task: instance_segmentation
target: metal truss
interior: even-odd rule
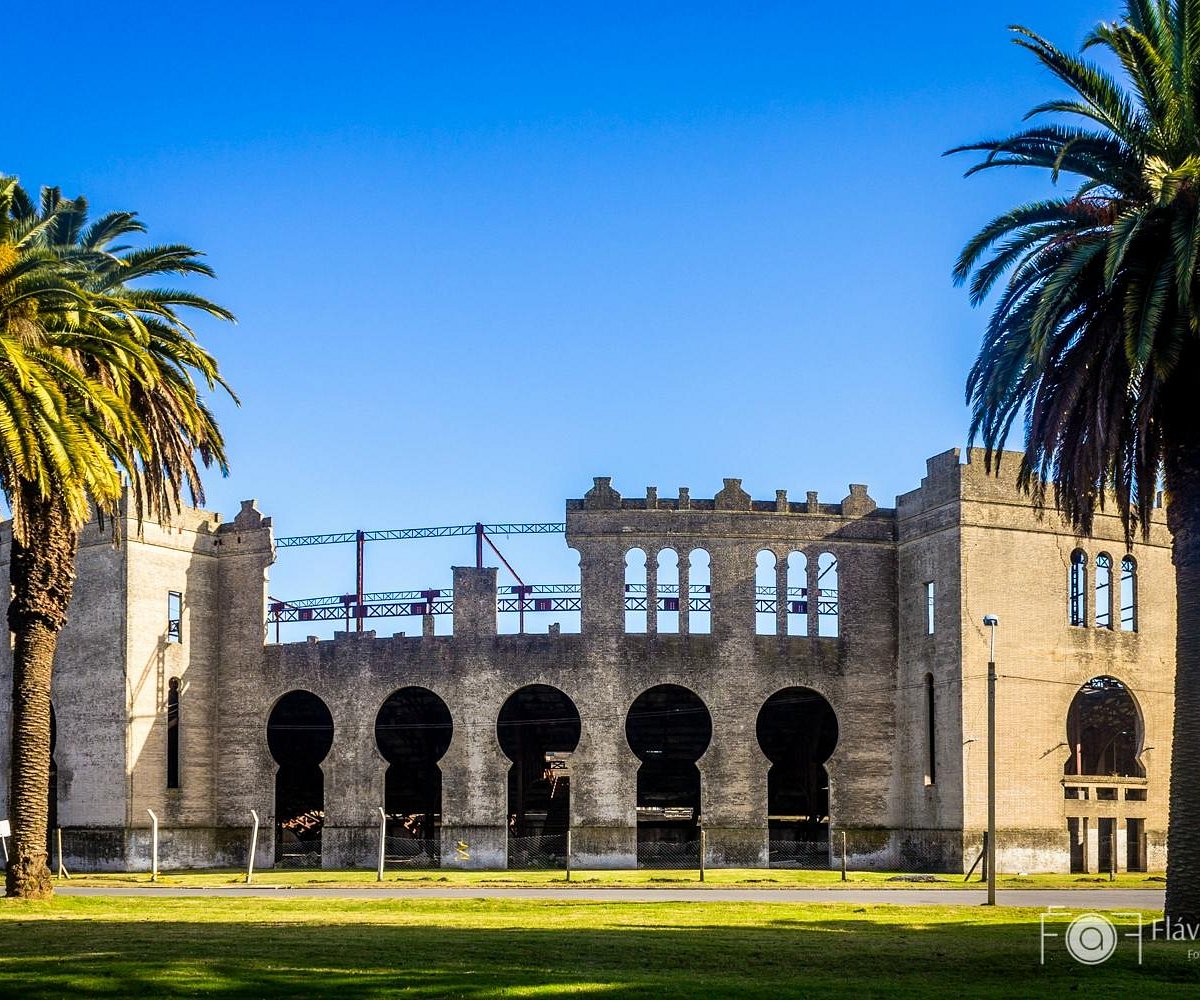
[[[267,624],[330,621],[352,622],[358,619],[453,614],[453,596],[451,590],[416,590],[365,594],[361,606],[353,594],[270,602],[268,606]],[[583,609],[580,584],[554,584],[503,588],[508,592],[497,595],[497,613],[579,612]],[[699,585],[691,588],[690,610],[697,613],[712,611],[709,587]],[[632,592],[625,596],[625,611],[647,611],[648,600],[644,585],[640,593]],[[678,598],[659,592],[658,609],[666,612],[679,611]]]
[[[300,536],[286,536],[275,539],[276,546],[282,548],[313,545],[344,544],[371,541],[400,540],[464,536],[476,534],[479,526],[475,524],[436,527],[393,529],[360,532],[356,531]],[[548,523],[509,523],[483,524],[482,529],[492,535],[544,534],[560,534],[565,532],[565,522]]]

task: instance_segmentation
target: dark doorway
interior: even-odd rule
[[[626,716],[626,737],[631,748],[641,762],[637,777],[637,842],[638,864],[647,867],[690,867],[698,864],[701,816],[701,777],[696,763],[708,747],[712,734],[712,719],[702,700],[687,688],[671,684],[652,687],[637,697]]]
[[[386,858],[389,863],[418,866],[440,865],[440,840],[442,777],[438,763],[450,745],[453,728],[450,713],[442,698],[424,687],[406,687],[395,692],[382,704],[375,722],[375,739],[380,752],[389,765],[385,773],[384,808],[387,817]]]
[[[572,700],[560,690],[548,685],[537,684],[520,688],[506,700],[498,716],[497,735],[502,751],[513,762],[508,773],[508,863],[510,868],[531,867],[557,867],[564,862],[566,851],[566,835],[570,825],[570,785],[569,766],[564,757],[577,748],[581,731],[580,715]]]
[[[837,717],[828,701],[816,691],[803,687],[790,687],[775,693],[763,705],[757,717],[756,732],[762,752],[772,762],[767,774],[769,854],[771,864],[810,867],[827,867],[830,861],[829,841],[830,825],[829,782],[825,764],[835,749],[838,739]]]
[[[270,715],[267,727],[268,747],[278,766],[275,784],[276,865],[319,868],[321,859],[321,839],[324,822],[324,779],[321,764],[331,748],[333,739],[333,721],[329,709],[319,697],[307,691],[298,690],[287,693],[277,702]]]
[[[1070,753],[1064,769],[1066,775],[1145,778],[1145,770],[1138,758],[1141,752],[1143,727],[1140,712],[1130,692],[1121,682],[1112,677],[1102,676],[1091,679],[1083,685],[1072,700],[1067,716],[1067,736]]]

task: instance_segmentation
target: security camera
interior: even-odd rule
[[[985,615],[983,619],[983,623],[985,626],[994,627],[999,625],[999,621],[997,617],[993,615]]]

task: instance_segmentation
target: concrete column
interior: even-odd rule
[[[819,566],[820,550],[810,550],[805,553],[806,558],[808,600],[808,635],[814,637],[819,636],[819,576],[820,570]]]
[[[657,586],[659,553],[651,549],[647,549],[646,557],[646,634],[651,635],[657,634]]]
[[[613,638],[624,633],[625,612],[624,607],[625,568],[623,551],[589,544],[578,539],[569,539],[569,543],[580,553],[581,595],[581,631],[592,639]]]
[[[787,635],[787,559],[786,555],[780,559],[777,555],[776,570],[776,635],[781,636]]]
[[[727,712],[713,711],[713,740],[698,764],[701,774],[703,823],[706,831],[708,862],[715,867],[753,867],[766,865],[768,845],[767,798],[767,773],[770,763],[759,748],[754,728],[756,711]]]
[[[453,628],[455,637],[476,638],[495,636],[497,632],[497,568],[453,567]]]
[[[686,635],[690,633],[690,553],[686,547],[682,547],[678,552],[679,612],[679,634]]]
[[[462,684],[453,709],[454,731],[450,746],[440,762],[442,777],[442,866],[462,868],[504,868],[507,862],[507,774],[511,763],[501,750],[496,732],[496,724],[502,698],[489,684]],[[482,678],[487,674],[489,662],[484,653],[471,655],[475,662],[462,664],[463,677]],[[465,853],[457,850],[458,843],[466,844]]]
[[[629,706],[619,692],[605,689],[592,699],[576,703],[581,715],[581,741],[572,756],[571,802],[574,856],[579,867],[609,868],[632,867],[636,866],[636,797],[638,760],[629,747],[624,735],[624,718]]]

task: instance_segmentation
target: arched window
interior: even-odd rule
[[[179,764],[179,728],[180,706],[180,680],[174,677],[169,682],[167,700],[166,758],[166,785],[168,789],[178,789],[180,785]]]
[[[1120,620],[1121,630],[1125,632],[1138,632],[1137,589],[1137,567],[1136,562],[1132,556],[1127,556],[1122,559],[1121,566],[1120,595]]]
[[[761,550],[756,557],[755,588],[754,604],[755,610],[755,630],[757,635],[777,635],[777,579],[776,570],[777,560],[775,554],[768,550]]]
[[[788,555],[787,566],[787,591],[786,596],[787,634],[793,636],[806,636],[808,632],[808,609],[807,564],[806,556],[800,552],[793,552]]]
[[[925,680],[926,721],[927,750],[925,784],[932,785],[936,782],[936,710],[934,678],[931,673],[926,673]]]
[[[824,637],[838,637],[840,633],[840,605],[837,557],[830,553],[822,553],[818,560],[818,591],[817,595],[818,607],[818,635]]]
[[[709,554],[703,549],[694,549],[689,554],[689,592],[690,596],[689,627],[689,634],[707,634],[711,632],[711,575]]]
[[[633,548],[626,553],[625,564],[625,633],[645,633],[647,629],[647,587],[646,554],[641,548]]]
[[[671,549],[662,549],[657,556],[657,632],[670,634],[679,632],[679,562],[677,553]]]
[[[1072,626],[1087,626],[1087,609],[1086,605],[1087,585],[1087,556],[1082,550],[1076,549],[1071,556],[1071,560],[1069,580],[1069,621]]]
[[[1070,752],[1063,771],[1067,775],[1134,777],[1145,777],[1145,769],[1140,760],[1144,729],[1141,713],[1132,695],[1123,683],[1110,676],[1098,676],[1086,682],[1077,692],[1070,705],[1067,718],[1067,741]]]
[[[1113,625],[1113,610],[1112,606],[1113,594],[1112,576],[1113,562],[1111,555],[1101,552],[1096,559],[1095,596],[1095,627],[1111,629]]]

